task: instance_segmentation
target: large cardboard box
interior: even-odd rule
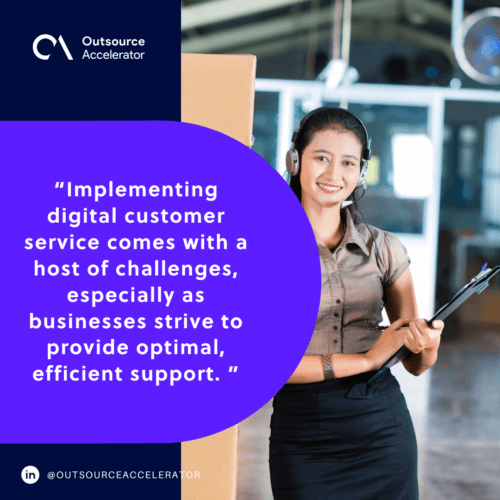
[[[249,146],[251,145],[254,108],[256,57],[249,55],[186,54],[182,54],[181,65],[181,118],[183,122],[194,123],[219,131]]]
[[[243,55],[184,54],[181,60],[181,113],[182,121],[201,125],[221,132],[249,146],[251,145],[254,107],[256,60],[255,56]],[[186,500],[236,500],[237,442],[238,430],[236,425],[217,434],[200,439],[182,443],[181,448],[181,465],[183,471],[200,471],[200,478],[183,479],[181,499]]]
[[[193,471],[193,478],[183,478],[181,485],[181,500],[235,500],[237,484],[237,460],[238,426],[234,426],[219,433],[196,440],[181,443],[181,466],[183,471]],[[199,472],[199,478],[194,477],[196,472]]]

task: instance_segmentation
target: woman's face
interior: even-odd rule
[[[313,205],[327,208],[342,204],[354,190],[359,179],[361,162],[362,144],[354,132],[340,129],[318,131],[303,152],[301,162],[300,182],[302,203],[304,207]]]

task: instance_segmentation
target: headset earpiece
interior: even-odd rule
[[[291,176],[295,176],[299,173],[300,167],[300,162],[299,155],[296,149],[292,146],[287,152],[286,157],[286,168],[288,172]]]
[[[357,187],[363,186],[365,190],[366,188],[366,176],[368,168],[368,163],[367,161],[363,161],[363,164],[361,170],[360,175],[357,185]]]

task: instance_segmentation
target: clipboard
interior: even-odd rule
[[[500,265],[490,269],[486,269],[482,271],[476,276],[455,295],[452,300],[438,310],[431,319],[426,323],[431,327],[433,320],[443,320],[447,317],[475,293],[479,294],[489,285],[489,281],[494,275],[500,271]],[[368,384],[372,382],[387,369],[394,365],[403,359],[407,359],[413,354],[406,346],[402,346],[395,354],[391,356],[377,372],[368,380]],[[410,325],[406,324],[401,327],[407,327]]]

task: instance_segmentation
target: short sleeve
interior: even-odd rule
[[[395,235],[389,232],[384,232],[384,242],[382,254],[383,254],[382,258],[384,262],[384,283],[385,287],[392,285],[408,268],[411,262],[406,249]]]

